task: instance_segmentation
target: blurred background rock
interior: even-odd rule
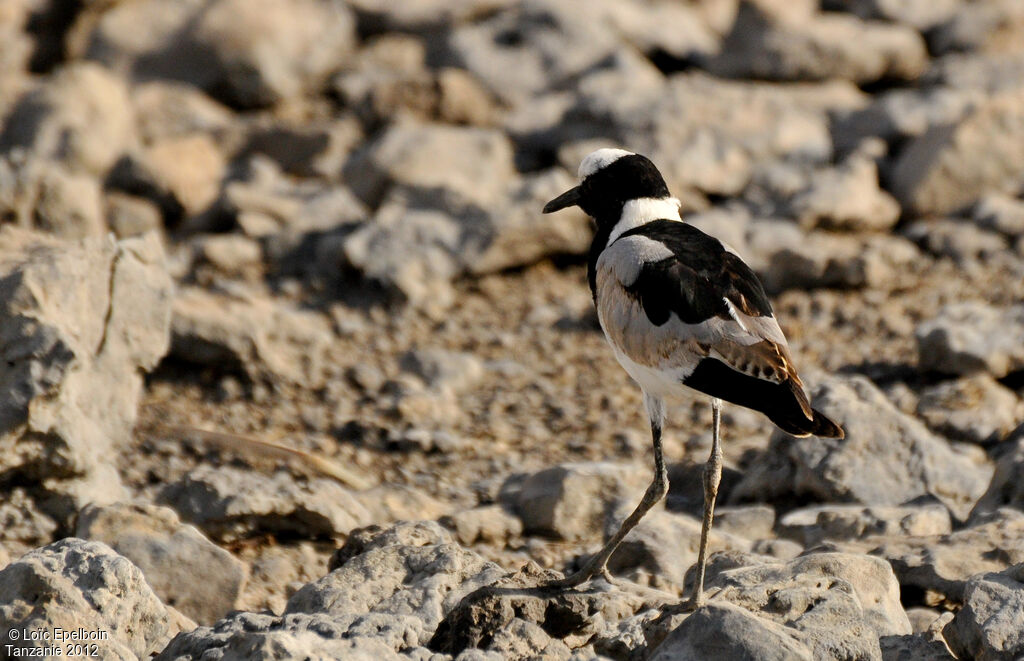
[[[712,547],[725,551],[709,579],[733,597],[690,623],[654,621],[651,598],[622,593],[587,632],[523,615],[492,641],[438,637],[433,648],[454,655],[473,644],[504,658],[685,657],[726,638],[738,649],[826,658],[839,647],[873,658],[1011,658],[1024,653],[1023,515],[1024,364],[1024,2],[1010,0],[0,0],[0,569],[0,628],[28,623],[26,575],[74,605],[97,590],[133,590],[149,628],[55,609],[32,622],[117,628],[117,658],[157,653],[176,632],[215,622],[233,608],[249,611],[178,639],[166,659],[277,644],[295,654],[425,657],[433,634],[470,613],[431,580],[463,593],[488,582],[529,560],[561,571],[599,543],[610,522],[637,498],[651,462],[638,393],[603,345],[584,280],[591,227],[580,211],[541,216],[542,204],[572,184],[580,157],[599,146],[620,146],[649,155],[666,175],[687,221],[733,245],[762,276],[817,403],[847,426],[846,442],[790,439],[747,410],[726,408],[724,507]],[[683,589],[699,529],[699,463],[707,453],[706,404],[696,396],[674,405],[667,434],[674,479],[666,508],[641,526],[613,560],[617,574],[673,595]],[[857,605],[829,592],[813,597],[847,619],[802,624],[735,595],[785,577],[823,571],[854,583]],[[418,562],[424,547],[435,562],[464,562],[464,570],[419,569],[406,590],[399,579],[346,609],[323,606],[382,568]],[[319,584],[333,549],[346,540],[347,575]],[[441,521],[370,534],[352,529],[403,520]],[[180,574],[186,558],[198,558],[191,583]],[[407,606],[437,599],[441,610]],[[88,565],[91,589],[75,577]]]

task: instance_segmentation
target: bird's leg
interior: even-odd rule
[[[698,608],[704,604],[703,588],[710,530],[713,522],[714,508],[722,473],[722,452],[720,442],[721,399],[712,398],[712,427],[713,435],[711,452],[703,472],[704,500],[704,510],[699,551],[696,583],[691,603],[694,608]]]
[[[646,491],[641,501],[634,510],[625,520],[615,534],[598,553],[591,557],[580,570],[565,578],[549,582],[544,586],[551,587],[566,588],[578,586],[599,575],[609,578],[610,574],[607,568],[608,561],[623,539],[639,522],[645,514],[665,496],[668,490],[668,477],[662,449],[662,429],[665,417],[664,404],[661,399],[650,396],[645,391],[644,402],[650,418],[654,450],[655,468],[654,479]]]

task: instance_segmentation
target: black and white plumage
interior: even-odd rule
[[[688,387],[712,396],[714,429],[712,454],[705,473],[705,530],[702,536],[698,585],[693,602],[700,603],[707,538],[721,469],[721,454],[718,438],[721,399],[761,412],[790,435],[843,437],[842,428],[812,408],[762,284],[740,257],[717,239],[681,221],[679,207],[654,164],[644,156],[617,149],[600,149],[585,157],[579,169],[580,184],[545,205],[545,214],[576,204],[596,220],[596,232],[589,255],[588,278],[602,328],[620,364],[642,388],[654,435],[656,478],[634,515],[583,571],[562,582],[573,586],[601,572],[619,540],[667,490],[661,443],[665,399]]]

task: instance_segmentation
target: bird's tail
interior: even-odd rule
[[[794,415],[776,418],[771,418],[773,423],[786,432],[794,436],[803,437],[812,435],[821,437],[842,439],[846,436],[842,427],[817,410],[812,409],[813,419],[808,419],[802,415]]]

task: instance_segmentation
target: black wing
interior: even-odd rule
[[[630,295],[639,300],[650,321],[659,326],[667,322],[673,312],[685,323],[694,324],[714,317],[731,318],[726,298],[739,310],[752,317],[765,317],[773,314],[771,305],[761,283],[754,272],[735,254],[725,249],[721,242],[690,225],[676,221],[657,220],[628,231],[621,236],[641,235],[663,244],[672,252],[672,256],[643,265],[634,283],[625,288]]]

